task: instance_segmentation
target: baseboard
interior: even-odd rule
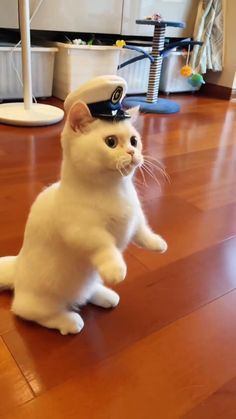
[[[202,95],[217,98],[219,99],[230,100],[232,97],[233,94],[236,99],[236,89],[234,89],[224,86],[214,84],[210,83],[206,83],[204,86],[203,84],[199,92]]]
[[[232,89],[231,98],[231,100],[236,100],[236,89]]]

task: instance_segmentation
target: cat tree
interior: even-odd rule
[[[166,29],[168,26],[171,27],[184,28],[185,24],[182,22],[177,22],[161,20],[153,20],[144,19],[140,20],[136,20],[136,24],[149,25],[154,26],[154,31],[152,43],[152,54],[153,60],[150,66],[148,89],[146,97],[138,96],[131,96],[124,99],[123,104],[128,107],[139,106],[141,112],[160,113],[174,113],[180,110],[179,104],[172,100],[160,98],[158,97],[159,91],[159,87],[163,55],[165,51],[164,45]],[[178,42],[180,43],[170,44],[168,49],[185,44]],[[193,42],[189,42],[186,44],[193,44]]]

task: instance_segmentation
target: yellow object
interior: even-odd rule
[[[193,71],[191,67],[187,65],[186,65],[182,67],[180,71],[181,75],[184,77],[190,77],[192,75]]]
[[[116,46],[119,48],[121,48],[126,45],[126,42],[123,40],[117,40],[116,42]]]

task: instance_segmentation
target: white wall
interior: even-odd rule
[[[236,88],[236,0],[225,0],[225,48],[224,67],[222,72],[218,72],[214,73],[213,72],[209,72],[206,77],[206,81],[219,85],[232,88]]]
[[[80,32],[117,33],[121,33],[121,25],[123,1],[119,0],[44,0],[41,5],[31,24],[31,29],[63,31]],[[0,28],[18,28],[18,0],[0,0]],[[34,11],[40,0],[30,0],[30,15]]]
[[[128,35],[153,36],[153,26],[136,24],[136,19],[141,19],[158,12],[162,15],[163,19],[171,21],[182,21],[186,23],[186,29],[167,27],[166,36],[179,37],[192,37],[196,17],[199,0],[124,0],[122,31],[122,35]]]
[[[64,31],[80,32],[115,33],[121,33],[124,35],[133,35],[152,36],[154,28],[146,25],[137,25],[134,21],[159,11],[166,20],[174,20],[186,22],[186,29],[168,27],[166,32],[167,36],[184,37],[192,36],[198,3],[199,0],[93,0],[44,0],[31,24],[32,29]],[[18,21],[17,8],[18,0],[0,0],[0,27],[7,28],[18,28]],[[40,0],[30,0],[31,14]],[[122,8],[123,10],[123,22],[122,19]]]

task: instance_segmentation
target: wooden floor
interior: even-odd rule
[[[147,186],[139,186],[146,212],[152,226],[167,239],[170,248],[164,256],[149,252],[131,246],[126,254],[128,277],[118,288],[122,301],[115,311],[106,311],[90,306],[81,310],[86,326],[80,335],[65,337],[56,332],[17,319],[10,313],[11,293],[1,293],[0,299],[0,417],[8,419],[52,419],[134,419],[232,419],[236,416],[236,104],[202,97],[181,96],[176,98],[182,105],[181,113],[174,115],[139,116],[138,127],[143,135],[146,153],[158,158],[164,163],[171,178],[170,184],[161,179],[161,190],[152,178],[146,177]],[[20,249],[24,226],[31,203],[42,188],[58,178],[61,157],[60,142],[62,123],[51,127],[28,129],[0,126],[0,255],[16,254]]]

